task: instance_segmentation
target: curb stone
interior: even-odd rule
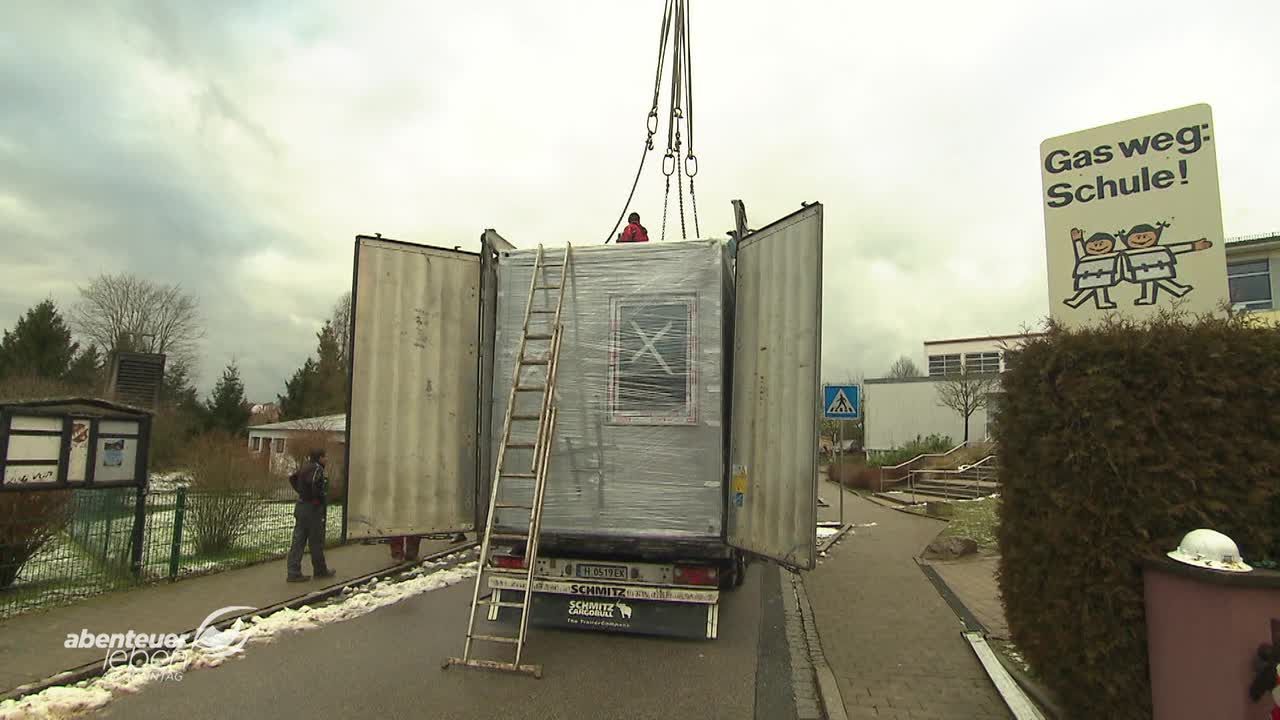
[[[803,579],[799,574],[789,572],[790,593],[784,583],[783,594],[787,636],[792,658],[793,690],[795,694],[797,715],[800,720],[848,720],[843,700],[836,679],[825,658]]]

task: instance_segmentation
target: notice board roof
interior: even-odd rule
[[[93,417],[143,417],[151,415],[151,411],[117,402],[98,398],[79,396],[65,396],[48,398],[11,401],[0,401],[0,409],[10,413],[24,410],[36,414],[72,414]]]

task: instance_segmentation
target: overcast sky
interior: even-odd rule
[[[197,295],[208,326],[200,377],[205,392],[224,363],[238,360],[252,400],[270,400],[315,346],[314,333],[337,297],[350,286],[353,236],[360,232],[474,250],[482,229],[495,228],[518,246],[601,242],[620,210],[637,164],[651,92],[661,2],[194,2],[8,2],[0,35],[0,326],[11,327],[22,310],[48,296],[67,307],[93,274],[126,271],[181,284]],[[1226,235],[1280,231],[1279,53],[1280,2],[1258,2],[887,3],[797,2],[692,2],[698,204],[703,236],[719,236],[732,227],[731,198],[742,198],[755,227],[818,199],[825,204],[824,377],[880,376],[900,353],[920,359],[924,339],[1017,331],[1047,314],[1038,148],[1047,137],[1201,101],[1213,106]],[[658,151],[650,159],[634,204],[655,237],[661,221],[662,186]]]

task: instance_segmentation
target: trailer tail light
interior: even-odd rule
[[[717,567],[711,566],[686,566],[676,565],[674,569],[674,583],[682,585],[716,585],[718,581]]]
[[[495,555],[493,558],[493,564],[497,567],[505,569],[525,569],[526,565],[523,557],[512,556],[508,555]]]

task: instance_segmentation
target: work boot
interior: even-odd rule
[[[287,582],[292,583],[298,583],[307,581],[311,579],[310,576],[304,575],[292,575],[287,577]]]
[[[321,571],[315,573],[315,577],[318,579],[324,578],[328,578],[332,577],[336,575],[336,571],[331,568]]]

